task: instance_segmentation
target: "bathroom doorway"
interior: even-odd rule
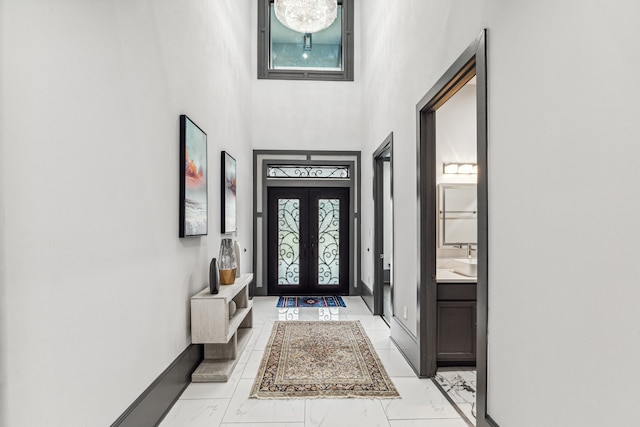
[[[453,346],[466,345],[469,351],[447,355],[451,362],[458,363],[453,358],[474,356],[477,370],[476,385],[476,404],[473,412],[477,427],[492,426],[491,418],[487,412],[487,325],[488,303],[488,226],[487,167],[487,76],[485,30],[462,54],[427,93],[416,106],[418,129],[417,157],[418,161],[418,304],[419,372],[421,376],[434,377],[443,358],[438,353],[439,325],[439,317],[449,322],[448,327],[464,327],[467,334],[462,340],[446,343]],[[475,295],[458,295],[471,289],[439,289],[438,284],[437,251],[440,218],[438,192],[438,171],[444,171],[446,164],[437,164],[436,150],[438,137],[436,122],[437,111],[475,77],[475,105],[476,163],[455,159],[449,161],[466,170],[475,167],[477,182],[475,189],[476,199],[475,213],[477,232],[477,245],[470,242],[451,242],[461,251],[475,249],[476,261],[463,263],[460,268],[467,268],[466,272],[475,274]],[[476,301],[463,303],[442,301],[443,297]],[[449,291],[456,291],[455,295],[444,295]],[[457,210],[468,211],[467,207]],[[461,286],[468,288],[468,283]]]
[[[435,383],[469,424],[475,426],[476,387],[477,241],[477,167],[476,78],[474,77],[463,86],[436,111],[436,133],[435,144],[437,216],[436,230],[437,238],[433,245],[436,256],[437,318],[436,349],[436,370]]]
[[[383,142],[373,154],[374,170],[374,288],[374,314],[379,314],[389,326],[393,315],[393,240],[394,236],[393,223],[393,132]]]

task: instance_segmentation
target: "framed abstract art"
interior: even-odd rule
[[[208,194],[207,179],[208,175],[207,164],[207,134],[185,115],[180,115],[180,192],[179,237],[191,237],[207,235],[208,231]]]
[[[236,220],[236,160],[224,150],[221,156],[221,209],[222,213],[221,218],[221,231],[223,234],[237,231]]]

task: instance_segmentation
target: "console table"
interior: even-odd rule
[[[236,364],[250,337],[252,324],[252,309],[253,301],[249,299],[249,285],[253,279],[253,272],[239,276],[233,285],[221,285],[218,294],[211,294],[208,287],[191,297],[191,336],[193,344],[204,344],[204,359],[192,375],[192,382],[223,382],[228,380]],[[235,314],[229,318],[229,301],[234,301],[237,308]]]

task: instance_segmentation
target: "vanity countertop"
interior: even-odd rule
[[[477,283],[477,277],[473,276],[468,276],[455,272],[454,269],[456,265],[455,262],[461,258],[438,258],[436,261],[436,283]]]

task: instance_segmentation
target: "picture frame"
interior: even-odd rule
[[[186,115],[180,115],[180,171],[179,222],[179,238],[203,236],[208,234],[208,176],[207,153],[207,134]]]
[[[227,152],[222,150],[221,157],[221,232],[224,234],[237,231],[236,214],[236,160]]]

